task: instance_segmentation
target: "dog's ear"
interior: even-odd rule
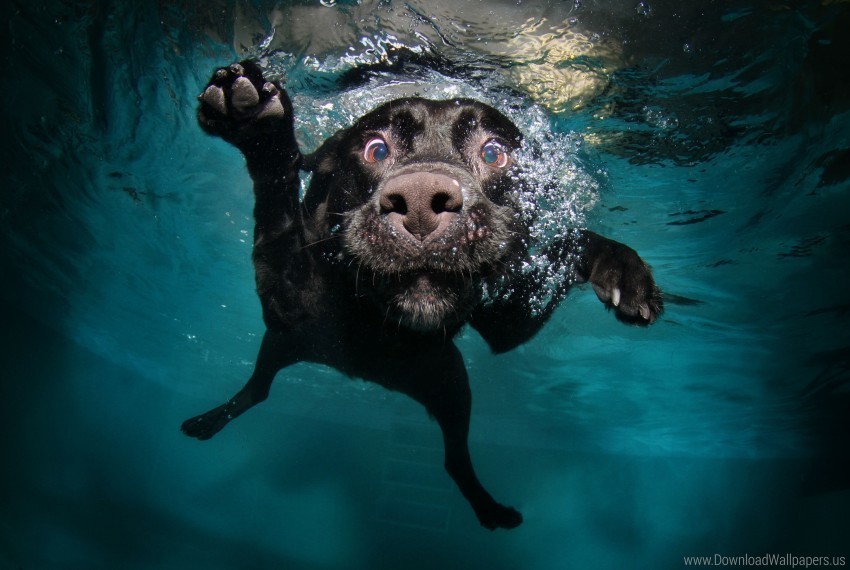
[[[308,172],[329,172],[338,167],[337,150],[339,144],[345,137],[350,129],[342,129],[324,141],[314,152],[304,156],[301,169]]]
[[[308,191],[304,198],[303,205],[309,216],[313,216],[319,206],[327,200],[329,191],[334,175],[340,172],[341,166],[339,154],[339,146],[348,133],[348,128],[339,131],[325,141],[311,154],[304,156],[302,170],[313,173],[313,177]]]

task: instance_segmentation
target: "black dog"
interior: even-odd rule
[[[257,287],[267,328],[252,377],[232,399],[209,412],[183,422],[183,432],[199,439],[209,439],[234,418],[266,398],[276,372],[298,361],[319,362],[406,394],[423,404],[442,429],[445,449],[445,467],[471,505],[483,527],[515,528],[522,520],[520,513],[495,501],[476,478],[467,447],[471,397],[463,358],[451,339],[468,322],[497,353],[509,350],[530,339],[547,320],[556,303],[541,311],[531,311],[529,299],[544,287],[541,276],[522,262],[529,260],[529,221],[519,208],[520,179],[513,155],[521,144],[521,135],[511,121],[491,107],[471,100],[436,101],[410,97],[384,104],[326,141],[313,155],[303,157],[294,138],[292,106],[283,88],[264,79],[258,66],[248,61],[218,70],[200,98],[199,121],[203,129],[235,145],[245,156],[255,191],[254,259]],[[545,253],[553,267],[572,270],[579,280],[590,281],[598,295],[623,321],[651,324],[662,311],[661,295],[646,264],[631,248],[587,231],[575,231],[571,238],[558,240]],[[299,199],[299,170],[312,170],[312,182],[303,200]],[[565,281],[552,294],[560,299],[570,285]]]

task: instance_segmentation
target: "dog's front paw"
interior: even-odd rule
[[[291,104],[286,93],[280,85],[265,80],[259,66],[254,62],[248,60],[215,70],[208,85],[198,98],[200,103],[197,116],[200,126],[208,133],[220,137],[237,146],[243,146],[260,135],[285,130],[292,130],[292,117]]]
[[[652,324],[663,311],[663,302],[661,292],[654,281],[651,270],[645,261],[632,249],[620,243],[609,240],[607,246],[597,256],[592,265],[589,280],[599,299],[609,307],[614,309],[619,320],[635,324]]]

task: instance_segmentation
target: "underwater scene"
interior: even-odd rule
[[[381,0],[43,1],[3,3],[3,188],[0,194],[0,568],[449,569],[679,568],[723,566],[846,567],[850,558],[850,1],[778,0],[680,2],[669,0]],[[181,434],[181,423],[228,400],[251,376],[266,328],[254,274],[254,194],[243,154],[198,127],[198,100],[217,68],[250,59],[292,98],[295,137],[305,154],[379,105],[404,97],[477,100],[499,110],[523,135],[516,183],[525,189],[515,204],[527,224],[528,258],[519,270],[540,279],[536,290],[490,290],[488,301],[525,295],[531,315],[551,315],[541,331],[514,349],[495,355],[480,328],[462,327],[454,338],[467,370],[472,395],[469,449],[478,477],[493,497],[523,514],[517,528],[485,529],[446,470],[440,427],[417,400],[322,363],[301,361],[278,373],[268,398],[207,442]],[[632,247],[650,265],[665,307],[651,327],[619,322],[614,300],[544,253],[573,232],[585,228]],[[301,194],[318,174],[303,172]],[[505,318],[498,328],[509,331],[522,325]]]

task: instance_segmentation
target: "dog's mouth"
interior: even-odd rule
[[[460,214],[448,224],[446,230],[437,237],[421,241],[399,232],[392,220],[369,208],[353,212],[346,222],[344,232],[344,249],[361,263],[377,273],[414,275],[423,274],[451,277],[455,272],[471,276],[505,256],[516,239],[516,232],[511,230],[510,216],[502,209],[497,212],[486,212],[481,208],[474,207]]]
[[[478,249],[480,244],[486,244],[488,235],[480,226],[468,230],[460,218],[453,224],[454,228],[439,239],[428,242],[418,242],[405,236],[399,236],[393,227],[376,216],[368,217],[356,233],[349,234],[348,251],[356,259],[357,290],[374,300],[387,319],[409,329],[422,332],[438,331],[463,321],[474,305],[479,288],[478,283],[500,257],[489,251],[482,255]]]
[[[424,332],[440,330],[461,321],[465,318],[475,294],[474,284],[469,278],[454,274],[431,272],[412,272],[403,274],[377,276],[373,288],[377,301],[383,305],[387,318],[397,322],[406,328],[417,331]]]

